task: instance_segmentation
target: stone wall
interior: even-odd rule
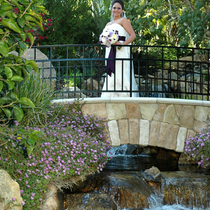
[[[210,125],[210,102],[206,101],[189,100],[181,99],[153,98],[98,98],[88,98],[81,101],[86,103],[83,108],[83,114],[91,114],[107,119],[107,128],[109,133],[112,146],[118,146],[124,144],[133,144],[145,146],[155,146],[183,153],[185,140],[191,135],[192,136],[201,131],[201,129]],[[66,103],[74,99],[67,99],[65,100],[55,100],[54,103]]]

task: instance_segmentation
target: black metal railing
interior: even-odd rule
[[[123,83],[121,88],[115,86],[114,90],[101,90],[104,84],[104,80],[107,76],[104,72],[105,64],[108,59],[105,59],[105,48],[100,45],[52,45],[48,46],[39,46],[33,47],[34,51],[34,59],[37,63],[41,71],[42,78],[50,80],[56,91],[55,98],[95,97],[100,97],[102,92],[127,92],[131,97],[132,93],[138,93],[138,97],[154,97],[175,98],[209,100],[210,58],[210,49],[188,48],[161,46],[148,46],[130,45],[121,47],[129,47],[131,54],[130,58],[117,58],[123,62],[130,61],[130,71],[134,70],[135,78],[138,85],[138,90],[132,90],[132,87],[128,90],[123,89]],[[132,85],[132,76],[129,81]],[[122,65],[123,72],[124,65]]]

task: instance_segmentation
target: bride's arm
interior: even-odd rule
[[[126,45],[130,44],[136,37],[136,35],[129,21],[125,18],[123,21],[123,25],[122,25],[129,35],[129,38],[122,44]]]
[[[131,43],[136,37],[135,33],[130,23],[126,18],[122,18],[121,24],[124,29],[126,30],[129,35],[129,37],[123,44],[123,45],[127,45]],[[114,44],[120,45],[122,44],[118,41]]]

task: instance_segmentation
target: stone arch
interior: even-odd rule
[[[112,146],[118,146],[124,144],[132,144],[144,146],[155,146],[182,153],[184,150],[184,145],[186,140],[190,135],[193,136],[204,128],[210,126],[210,102],[206,101],[202,101],[179,99],[153,98],[87,98],[80,103],[86,102],[83,108],[83,114],[92,114],[106,119],[107,123],[107,128]],[[75,99],[64,99],[62,100],[56,100],[52,103],[66,103]]]

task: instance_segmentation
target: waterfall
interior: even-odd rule
[[[160,190],[153,194],[148,198],[149,208],[147,209],[158,210],[210,210],[210,206],[209,195],[210,195],[209,188],[209,179],[203,177],[199,174],[193,177],[186,177],[187,174],[185,172],[185,177],[183,177],[184,173],[180,173],[174,172],[172,175],[176,177],[169,176],[162,179],[161,184]],[[143,210],[147,210],[146,208]]]

